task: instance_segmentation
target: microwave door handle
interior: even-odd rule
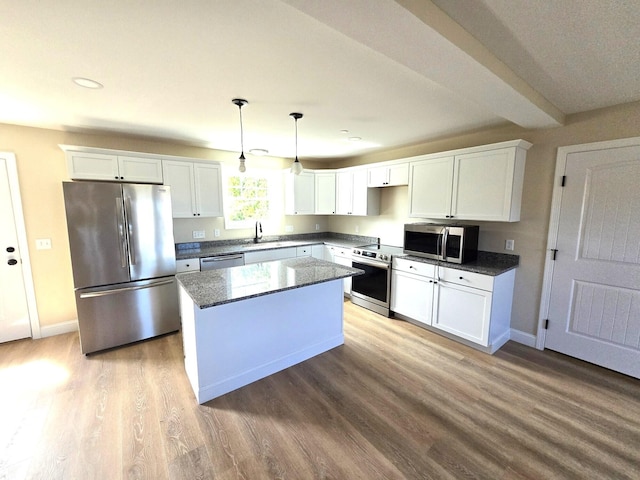
[[[443,231],[442,244],[442,253],[441,255],[443,260],[447,262],[447,246],[448,240],[449,228],[448,227],[444,227]]]

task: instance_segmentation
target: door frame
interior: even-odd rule
[[[31,328],[31,337],[35,339],[42,338],[34,286],[25,224],[20,191],[16,158],[14,153],[0,151],[0,157],[6,161],[10,194],[11,196],[14,219],[21,259],[21,266],[27,302],[28,311]]]
[[[545,252],[545,263],[536,340],[536,348],[542,351],[545,347],[546,335],[545,322],[548,317],[550,303],[553,273],[555,264],[553,260],[553,251],[556,247],[559,227],[561,203],[563,194],[562,180],[566,167],[568,155],[572,153],[585,152],[632,146],[640,146],[640,136],[621,139],[558,147],[554,180],[554,186],[548,233],[547,248]]]

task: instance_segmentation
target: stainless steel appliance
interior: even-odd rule
[[[209,257],[205,257],[200,259],[200,270],[203,271],[226,268],[228,267],[241,266],[245,264],[244,258],[244,254],[240,253],[241,254],[234,254],[220,255]]]
[[[364,270],[364,274],[352,277],[351,298],[352,303],[363,307],[388,317],[390,313],[391,275],[391,267],[393,255],[403,255],[403,249],[399,247],[375,244],[353,248],[352,253],[352,267]]]
[[[423,223],[413,224],[405,224],[404,231],[404,253],[437,260],[460,264],[477,259],[479,226],[468,225]]]
[[[63,186],[82,353],[86,354],[178,330],[180,325],[175,274],[176,269],[170,191],[169,186],[90,182],[63,182]]]

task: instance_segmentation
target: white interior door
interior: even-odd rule
[[[565,166],[566,184],[562,191],[556,248],[557,254],[553,272],[549,302],[549,324],[545,342],[545,347],[636,377],[640,379],[640,145],[567,153]]]
[[[0,246],[2,254],[0,265],[0,343],[32,336],[22,268],[22,260],[19,247],[11,192],[8,174],[7,162],[5,158],[0,157]]]

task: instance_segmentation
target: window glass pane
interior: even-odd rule
[[[274,207],[279,203],[275,195],[279,184],[278,180],[282,171],[268,170],[255,170],[242,174],[230,169],[225,172],[225,189],[224,193],[225,219],[225,227],[230,229],[239,228],[251,228],[259,220],[264,220],[274,214]]]

